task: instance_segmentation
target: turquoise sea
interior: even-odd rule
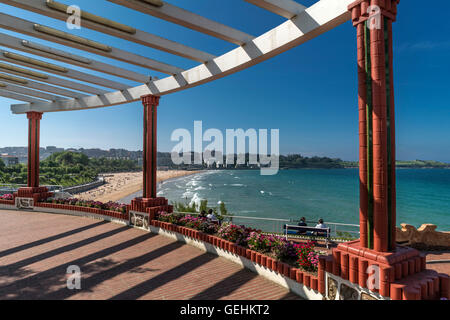
[[[197,201],[201,199],[207,199],[210,205],[215,206],[219,201],[223,201],[229,211],[236,215],[258,217],[296,219],[303,216],[312,221],[322,218],[326,221],[355,224],[359,224],[359,177],[357,169],[302,169],[298,170],[282,170],[275,176],[261,176],[259,170],[244,170],[210,171],[165,182],[159,185],[159,196],[163,196],[172,201]],[[397,224],[406,223],[419,227],[422,223],[429,223],[436,224],[441,231],[450,231],[450,170],[442,169],[397,169]]]

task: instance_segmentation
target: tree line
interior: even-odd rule
[[[40,185],[61,185],[65,187],[88,183],[94,181],[100,173],[126,172],[133,171],[139,171],[141,168],[136,161],[123,159],[91,158],[81,153],[65,151],[52,154],[50,157],[40,162]],[[28,172],[26,164],[19,164],[11,166],[6,166],[0,158],[0,183],[7,184],[26,184]]]

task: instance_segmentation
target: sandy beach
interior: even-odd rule
[[[75,195],[75,197],[85,200],[92,200],[104,202],[113,201],[117,201],[143,189],[142,185],[143,173],[141,172],[129,172],[127,173],[122,173],[104,174],[106,183],[104,185],[86,192]],[[199,173],[199,171],[169,170],[167,171],[157,171],[157,181],[161,182],[166,180]]]

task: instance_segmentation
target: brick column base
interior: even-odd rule
[[[159,197],[155,198],[136,198],[132,200],[129,206],[129,210],[139,212],[149,213],[149,222],[155,219],[157,213],[161,211],[165,211],[170,213],[173,212],[173,206],[168,204],[168,200],[163,197]]]
[[[333,249],[332,257],[329,257],[330,263],[326,265],[326,271],[360,286],[368,289],[392,300],[432,300],[439,299],[443,297],[449,299],[450,295],[449,283],[450,279],[448,275],[444,274],[440,274],[435,271],[426,269],[426,257],[418,251],[411,248],[399,246],[392,252],[377,252],[373,250],[361,247],[359,239],[355,241],[339,244],[337,248]],[[373,281],[373,287],[369,288],[369,276]],[[379,279],[378,284],[374,279]]]
[[[45,187],[22,187],[24,188],[19,188],[17,192],[13,194],[14,200],[18,197],[23,198],[31,198],[35,201],[33,202],[35,203],[39,202],[53,196],[53,193],[48,191],[49,190]]]

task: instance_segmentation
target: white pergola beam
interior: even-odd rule
[[[5,87],[1,87],[1,89],[21,94],[35,97],[51,101],[63,100],[65,98],[46,93],[30,89],[4,82],[1,79],[0,82],[7,86]]]
[[[39,70],[69,78],[78,80],[94,84],[101,86],[118,90],[122,90],[128,88],[129,86],[125,84],[95,76],[90,74],[85,73],[72,69],[66,68],[67,72],[61,72],[56,70],[43,67],[33,64],[25,62],[20,60],[12,59],[4,55],[4,53],[9,51],[0,50],[0,61],[5,61],[11,63],[16,64],[30,68]]]
[[[0,45],[13,49],[55,60],[104,73],[126,79],[138,82],[139,83],[146,83],[150,81],[150,76],[141,74],[91,59],[87,59],[82,57],[65,51],[59,50],[30,41],[21,39],[1,33],[0,34]],[[83,61],[87,61],[84,64]]]
[[[29,79],[33,79],[39,81],[45,81],[46,83],[74,90],[88,93],[98,95],[107,93],[108,91],[103,89],[97,88],[87,85],[67,80],[61,78],[48,75],[48,78],[44,80],[42,79],[25,74],[13,71],[8,69],[4,69],[0,67],[0,72],[7,74],[12,74],[21,77]]]
[[[24,34],[41,39],[61,44],[66,46],[85,51],[134,65],[172,75],[183,71],[183,69],[161,62],[151,59],[123,50],[110,46],[111,50],[107,51],[100,50],[89,46],[84,45],[68,40],[41,32],[35,30],[34,26],[36,23],[15,17],[2,13],[0,13],[0,27],[12,31]],[[5,1],[0,0],[1,3]]]
[[[159,7],[153,6],[144,2],[133,0],[107,0],[110,2],[127,7],[134,10],[151,15],[164,20],[201,32],[238,45],[242,45],[247,42],[253,39],[254,37],[248,34],[225,25],[211,20],[204,17],[188,11],[165,2],[163,6]]]
[[[287,19],[291,19],[306,9],[306,7],[292,0],[244,0],[247,2],[251,3],[264,9],[279,15]]]
[[[180,75],[172,76],[130,89],[94,96],[73,100],[50,103],[42,103],[30,105],[15,105],[11,107],[13,113],[20,114],[30,111],[47,112],[78,110],[111,106],[140,100],[141,96],[151,94],[160,96],[183,90],[209,82],[237,72],[257,64],[304,43],[350,20],[352,16],[346,7],[355,0],[321,0],[310,7],[295,17],[244,45],[233,50],[205,64],[200,65],[184,72]]]
[[[80,98],[87,97],[87,95],[57,87],[42,83],[36,82],[32,80],[27,79],[27,83],[25,84],[20,84],[20,86],[29,88],[45,92],[53,93],[58,95],[61,96],[73,98]],[[13,81],[11,81],[6,79],[0,78],[0,82],[7,84],[5,83],[17,84]]]
[[[45,101],[20,94],[5,90],[0,88],[0,96],[16,100],[31,103],[45,103]]]
[[[85,19],[81,19],[81,26],[90,29],[117,37],[129,41],[133,42],[159,50],[163,51],[189,59],[200,62],[205,62],[215,58],[215,56],[206,52],[178,43],[138,29],[135,29],[136,33],[132,34],[124,32]],[[10,5],[63,21],[67,21],[68,15],[56,10],[49,8],[43,1],[17,0],[0,0],[0,3],[4,3]]]

